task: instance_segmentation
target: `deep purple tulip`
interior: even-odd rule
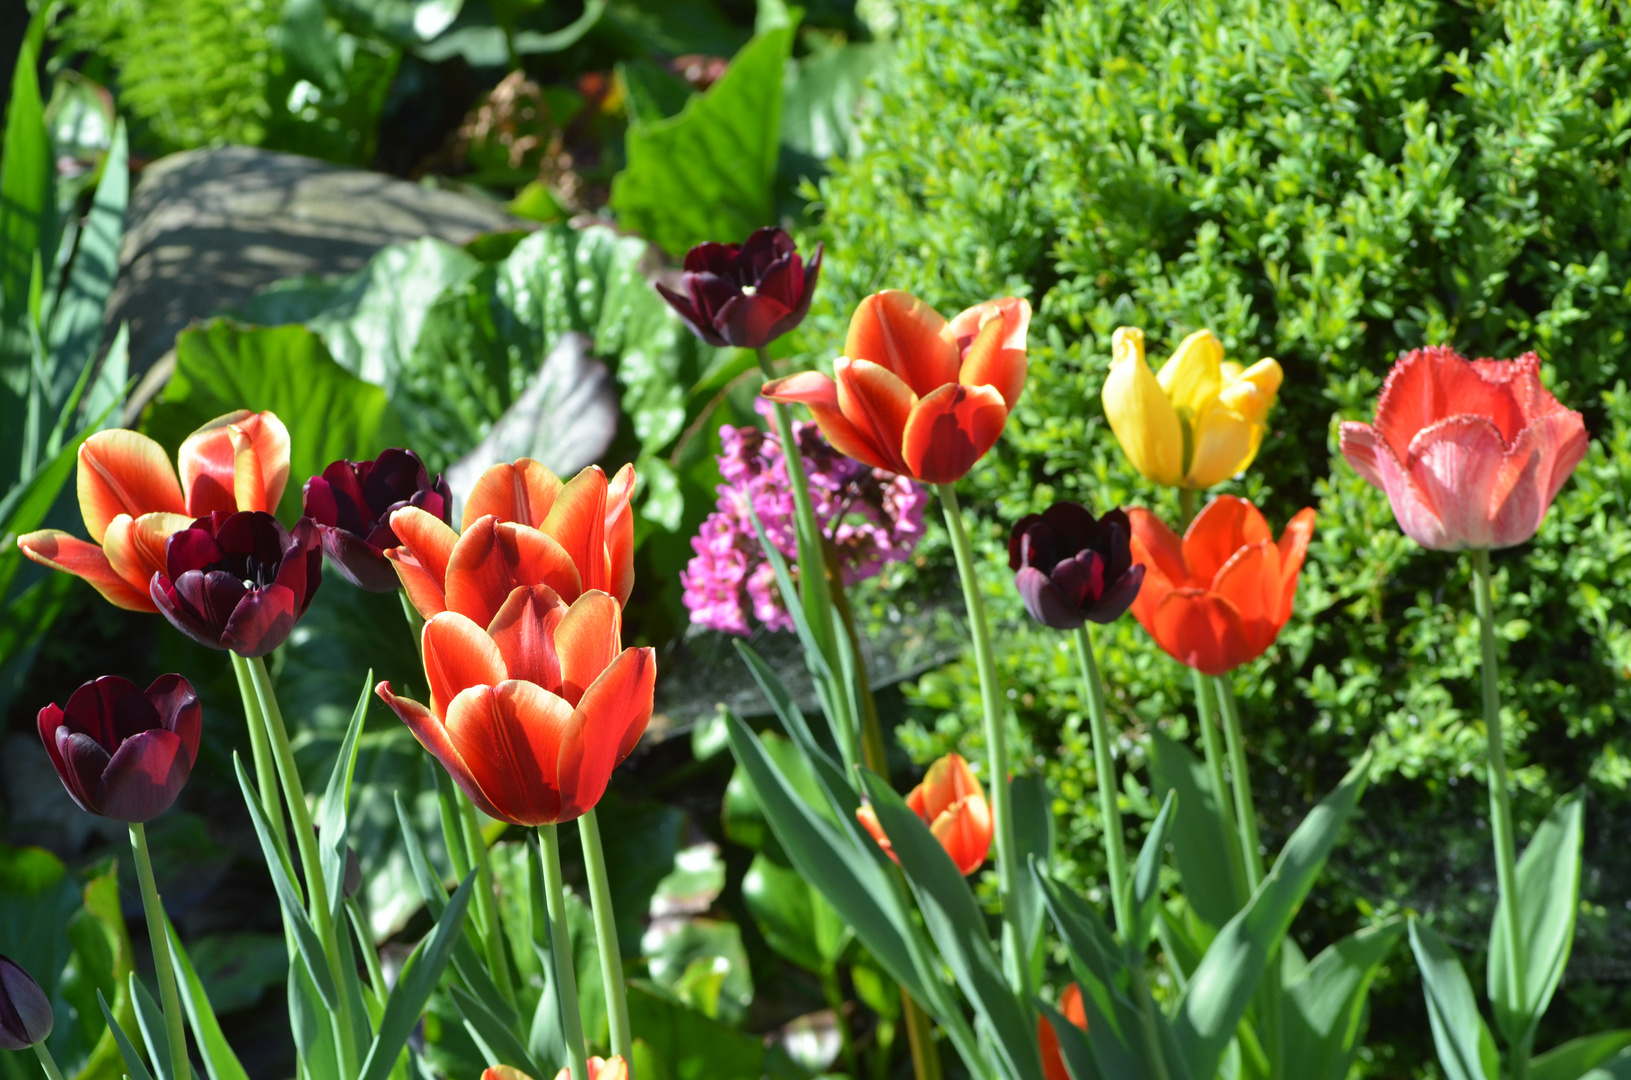
[[[0,955],[0,1049],[15,1051],[26,1049],[44,1041],[53,1029],[53,1014],[49,1000],[36,981],[19,965],[4,955]]]
[[[263,657],[283,642],[306,610],[320,583],[322,548],[316,524],[304,517],[289,531],[268,513],[252,512],[214,512],[171,536],[167,544],[165,573],[154,573],[149,590],[154,603],[176,628],[205,646],[233,651],[244,657]]]
[[[683,296],[658,283],[657,289],[702,340],[717,347],[759,348],[797,326],[807,314],[818,278],[823,250],[819,243],[807,268],[790,237],[778,227],[759,228],[741,245],[708,242],[692,247],[685,257],[682,279]]]
[[[1090,620],[1104,625],[1125,612],[1137,596],[1146,567],[1132,564],[1129,520],[1121,509],[1113,509],[1097,520],[1082,504],[1061,500],[1042,513],[1025,516],[1017,523],[1009,539],[1009,567],[1016,572],[1016,585],[1032,618],[1054,629],[1071,630]]]
[[[352,462],[346,459],[330,463],[321,475],[307,480],[303,493],[304,514],[316,523],[328,561],[345,579],[365,590],[382,593],[395,592],[401,585],[397,574],[382,552],[400,543],[388,522],[393,511],[414,505],[449,524],[453,500],[448,484],[439,474],[433,482],[420,458],[411,450],[392,448],[382,452],[374,461]]]
[[[83,684],[69,697],[65,709],[49,703],[37,714],[38,731],[59,776],[74,802],[88,812],[129,823],[147,822],[169,808],[186,782],[196,758],[201,730],[201,707],[191,685],[178,674],[166,674],[145,690],[118,676],[104,676]]]

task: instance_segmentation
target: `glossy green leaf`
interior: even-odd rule
[[[1127,907],[1133,924],[1125,935],[1124,944],[1130,955],[1142,955],[1147,947],[1160,907],[1160,873],[1164,860],[1166,844],[1175,814],[1178,796],[1176,791],[1169,790],[1163,800],[1161,808],[1151,825],[1134,867],[1132,876],[1128,884],[1130,895]]]
[[[1529,1064],[1529,1080],[1579,1080],[1588,1075],[1597,1076],[1604,1080],[1618,1068],[1620,1076],[1631,1076],[1631,1055],[1622,1056],[1622,1052],[1631,1047],[1631,1030],[1620,1029],[1579,1037],[1533,1058]],[[1619,1057],[1618,1066],[1610,1062]]]
[[[1479,1011],[1463,967],[1449,946],[1433,931],[1418,920],[1411,919],[1409,926],[1410,942],[1420,970],[1438,1061],[1448,1080],[1499,1080],[1499,1067],[1495,1057],[1492,1038]]]
[[[798,176],[820,177],[829,158],[850,156],[859,146],[857,111],[867,84],[886,69],[890,55],[888,44],[876,42],[853,44],[814,52],[799,62],[797,70],[786,91],[781,138],[784,155],[791,159],[783,164]]]
[[[1498,1028],[1511,1044],[1530,1038],[1561,980],[1572,947],[1578,906],[1583,837],[1583,796],[1577,792],[1560,799],[1537,830],[1516,865],[1520,938],[1525,955],[1523,997],[1518,997],[1513,984],[1505,928],[1507,897],[1501,897],[1491,927],[1487,988]]]
[[[149,1060],[157,1073],[160,1080],[178,1080],[172,1066],[166,1022],[160,1007],[135,973],[128,975],[128,989],[135,1007],[138,1028],[142,1035]]]
[[[631,1026],[652,1049],[655,1057],[663,1062],[667,1075],[675,1080],[759,1080],[763,1073],[764,1049],[762,1039],[735,1030],[634,983],[629,986],[628,999]]]
[[[815,974],[832,973],[854,935],[819,892],[796,871],[775,862],[762,853],[755,857],[741,883],[743,901],[768,945],[781,956]]]
[[[1043,778],[1036,774],[1014,777],[1010,782],[1010,800],[1013,812],[1015,848],[1021,866],[1028,865],[1034,856],[1045,874],[1051,866],[1054,852],[1054,830],[1052,797]],[[1023,956],[1033,956],[1039,940],[1044,917],[1044,901],[1035,877],[1030,874],[1021,874],[1016,884],[1015,899]]]
[[[128,149],[124,122],[118,122],[90,208],[81,227],[65,283],[43,334],[51,370],[48,405],[54,412],[67,399],[69,388],[94,361],[103,333],[105,309],[117,277],[129,190]]]
[[[329,894],[336,922],[344,902],[344,880],[347,857],[347,828],[348,806],[357,757],[358,742],[373,694],[374,678],[372,668],[365,675],[362,689],[325,789],[318,816],[321,847],[320,855],[324,882]]]
[[[490,1066],[504,1064],[520,1068],[530,1076],[547,1075],[549,1071],[536,1062],[511,1027],[499,1019],[479,1000],[461,987],[454,985],[450,990],[452,998],[471,1035],[486,1054],[486,1064]]]
[[[1405,931],[1405,921],[1398,918],[1353,933],[1323,950],[1295,981],[1288,981],[1285,988],[1283,1060],[1297,1063],[1299,1080],[1345,1080],[1364,1033],[1367,997],[1371,983]]]
[[[166,918],[166,929],[177,974],[178,989],[196,1044],[199,1049],[209,1080],[248,1080],[248,1076],[221,1030],[212,1004],[173,925]]]
[[[35,321],[29,301],[36,263],[49,262],[55,250],[55,160],[49,142],[37,74],[37,50],[25,41],[13,67],[0,160],[0,475],[8,483],[26,473],[35,451],[33,444],[40,427],[39,396],[32,369],[34,353],[31,336]],[[41,26],[46,15],[43,11],[33,18]]]
[[[1178,804],[1171,829],[1174,856],[1188,901],[1198,915],[1214,927],[1224,926],[1238,911],[1232,884],[1234,871],[1227,852],[1233,841],[1218,805],[1205,766],[1189,750],[1153,729],[1150,740],[1151,763],[1154,791],[1164,796],[1168,792],[1178,792]]]

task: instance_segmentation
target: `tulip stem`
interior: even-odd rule
[[[341,968],[337,934],[313,823],[286,729],[264,661],[259,657],[249,657],[246,662],[276,760],[286,803],[293,821],[295,837],[308,894],[308,906],[336,986],[346,986],[346,972]],[[353,1074],[358,1068],[350,997],[342,991],[333,1022],[345,1075]]]
[[[1241,853],[1235,835],[1237,829],[1235,814],[1223,767],[1223,753],[1218,744],[1217,728],[1213,715],[1216,703],[1216,695],[1206,675],[1191,668],[1198,716],[1207,766],[1224,831],[1224,838],[1230,868],[1231,886],[1237,910],[1244,907],[1249,897],[1246,887]]]
[[[1105,848],[1111,891],[1111,904],[1117,931],[1125,938],[1133,926],[1128,911],[1128,867],[1122,819],[1120,814],[1102,681],[1096,661],[1091,631],[1086,623],[1072,632],[1086,690],[1090,731],[1094,754]]]
[[[1025,1004],[1031,1002],[1030,964],[1024,955],[1017,924],[1017,861],[1011,805],[1004,708],[987,620],[976,574],[974,555],[953,484],[937,485],[955,556],[968,615],[984,713],[984,732],[990,760],[989,784],[997,854],[999,890],[1003,917],[1003,955],[1010,986]]]
[[[1239,840],[1243,850],[1248,893],[1254,893],[1263,876],[1264,871],[1260,846],[1260,840],[1240,724],[1238,705],[1227,676],[1213,677],[1222,714],[1236,808]]]
[[[130,822],[129,828],[149,935],[169,1044],[171,1080],[192,1080],[182,1010],[169,945],[162,903],[156,887],[144,825]]]
[[[538,840],[542,859],[546,890],[546,903],[551,933],[550,951],[562,1014],[562,1026],[567,1048],[570,1080],[588,1080],[587,1061],[569,931],[559,847],[558,827],[552,824],[538,826]]]
[[[63,1080],[62,1075],[54,1059],[44,1041],[34,1043],[33,1048],[49,1080]]]
[[[278,792],[276,768],[251,673],[246,659],[233,652],[230,656],[242,699],[256,773],[256,781],[263,808],[280,851],[287,853],[287,837],[284,824],[284,816]]]
[[[1178,488],[1180,509],[1178,533],[1183,535],[1196,515],[1196,508],[1197,494],[1195,490],[1187,487]]]
[[[1527,1012],[1525,960],[1517,890],[1515,843],[1508,784],[1498,686],[1498,662],[1494,626],[1489,552],[1485,548],[1472,551],[1476,607],[1480,623],[1482,698],[1488,748],[1488,778],[1490,810],[1500,897],[1499,911],[1506,948],[1511,1000],[1520,1013]],[[1513,1047],[1513,1078],[1523,1080],[1528,1070],[1528,1042]]]
[[[609,1036],[612,1053],[632,1063],[632,1038],[620,947],[606,863],[596,812],[592,807],[577,820],[594,917],[601,972],[607,1001]]]

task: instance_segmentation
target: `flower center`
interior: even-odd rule
[[[757,292],[757,288],[752,285],[744,285],[740,288],[743,295],[750,297],[756,296]]]

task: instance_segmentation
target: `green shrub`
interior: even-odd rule
[[[830,257],[808,341],[841,341],[843,319],[862,294],[884,286],[913,290],[947,313],[996,294],[1022,293],[1035,304],[1029,387],[1000,448],[970,479],[965,502],[986,512],[987,577],[1013,707],[1068,816],[1065,831],[1083,885],[1102,879],[1076,675],[1062,638],[1027,626],[1000,554],[1009,522],[1062,496],[1097,506],[1143,502],[1173,519],[1177,502],[1131,472],[1103,421],[1099,394],[1116,325],[1142,325],[1156,363],[1191,329],[1211,326],[1237,361],[1277,356],[1287,375],[1270,436],[1249,475],[1222,488],[1256,500],[1277,528],[1304,504],[1318,506],[1318,529],[1293,620],[1266,658],[1237,672],[1270,850],[1373,738],[1383,747],[1363,817],[1297,929],[1306,946],[1322,944],[1367,918],[1412,907],[1428,916],[1480,965],[1493,904],[1468,562],[1418,548],[1400,535],[1385,501],[1334,453],[1337,418],[1368,419],[1384,372],[1400,350],[1444,341],[1475,357],[1540,353],[1550,386],[1586,417],[1594,446],[1533,543],[1496,554],[1503,679],[1522,840],[1556,795],[1584,783],[1591,797],[1585,918],[1570,980],[1538,1043],[1631,1020],[1622,987],[1593,981],[1631,931],[1620,899],[1631,877],[1608,846],[1626,823],[1631,744],[1620,721],[1631,712],[1631,610],[1622,587],[1631,547],[1625,509],[1631,470],[1631,398],[1622,382],[1631,273],[1631,208],[1624,182],[1631,125],[1631,5],[1609,2],[1373,0],[1269,3],[1007,0],[969,18],[960,4],[902,2],[895,78],[862,127],[864,151],[823,182],[817,206]],[[1140,734],[1155,724],[1187,727],[1189,678],[1128,618],[1100,638],[1129,763],[1144,780]],[[1401,954],[1378,990],[1366,1068],[1371,1075],[1413,1075],[1431,1055],[1414,970]],[[979,744],[971,669],[957,666],[919,681],[903,737],[916,756]],[[1147,809],[1135,782],[1130,807]]]

